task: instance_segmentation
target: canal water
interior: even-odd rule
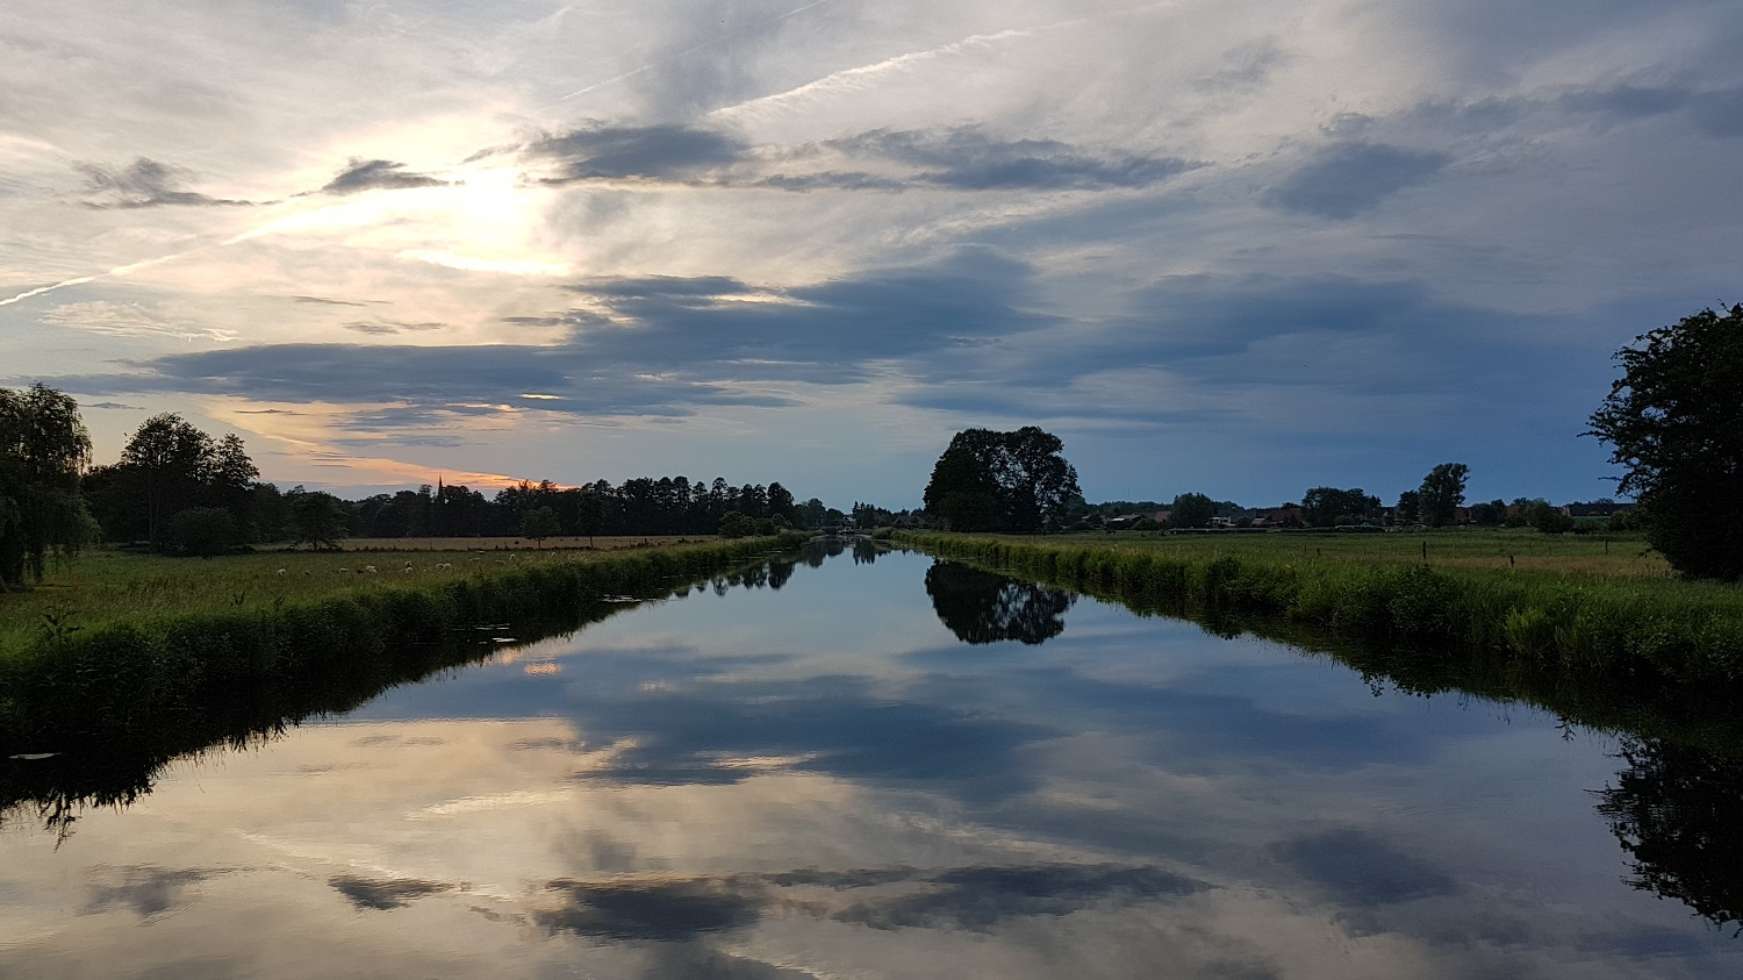
[[[1737,803],[1723,765],[1648,741],[1591,734],[1538,710],[1470,697],[1401,694],[1332,660],[1252,637],[1237,638],[865,542],[763,567],[677,597],[630,607],[571,636],[515,647],[245,750],[219,749],[169,765],[151,792],[124,808],[90,808],[68,827],[45,829],[34,810],[13,811],[0,828],[0,976],[37,978],[576,977],[1314,978],[1743,976],[1743,939],[1735,938]]]

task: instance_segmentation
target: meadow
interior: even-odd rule
[[[395,551],[361,551],[356,540],[346,552],[268,551],[206,559],[168,557],[113,549],[88,550],[73,560],[53,562],[45,580],[27,593],[0,593],[0,658],[19,650],[46,633],[89,630],[113,623],[145,623],[197,611],[258,609],[351,591],[401,584],[433,585],[515,568],[559,562],[595,562],[626,550],[693,546],[712,539],[667,537],[599,538],[597,548],[511,547],[507,543],[521,539],[387,539],[396,545]]]
[[[1633,685],[1733,689],[1743,678],[1743,586],[1668,577],[1638,539],[1603,540],[1555,538],[1530,532],[1448,532],[1428,534],[1308,534],[988,536],[966,534],[898,533],[895,540],[937,555],[964,559],[1011,573],[1122,601],[1137,610],[1207,618],[1257,614],[1440,653],[1462,646],[1499,655],[1534,670]]]
[[[142,740],[158,744],[172,731],[179,747],[222,729],[256,732],[260,718],[286,717],[280,705],[325,705],[334,690],[365,691],[485,652],[502,637],[528,639],[596,619],[623,598],[656,596],[802,543],[803,535],[790,535],[601,552],[514,553],[497,561],[443,561],[357,573],[355,556],[325,554],[259,555],[207,560],[97,554],[72,566],[62,594],[66,606],[44,609],[43,591],[4,597],[14,645],[0,657],[0,756],[81,750]]]
[[[1046,538],[1051,542],[1152,550],[1173,557],[1207,560],[1225,555],[1256,560],[1298,562],[1322,560],[1379,563],[1427,564],[1431,567],[1607,578],[1662,579],[1674,576],[1667,561],[1649,546],[1642,532],[1549,535],[1528,529],[1490,529],[1462,528],[1437,531],[1369,533],[1298,531],[1276,532],[1217,532],[1195,533],[1133,532],[1071,534]],[[992,536],[1018,540],[1035,540],[1018,536]]]

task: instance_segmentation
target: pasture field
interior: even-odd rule
[[[1151,550],[1158,554],[1194,560],[1228,556],[1299,563],[1317,561],[1423,564],[1438,568],[1635,579],[1664,579],[1674,576],[1666,560],[1649,546],[1642,532],[1548,535],[1529,529],[1486,529],[1466,528],[1435,531],[1371,533],[1301,531],[1180,533],[1146,532],[1087,533],[1052,536],[1041,539],[1022,536],[984,535],[1008,540]]]
[[[405,553],[350,551],[269,551],[207,559],[170,557],[107,549],[89,549],[72,561],[52,563],[47,578],[29,592],[0,594],[0,657],[18,649],[52,630],[84,631],[112,623],[160,620],[191,612],[256,609],[389,586],[430,585],[557,563],[589,563],[623,555],[631,549],[693,548],[713,539],[651,538],[599,538],[597,549],[528,548],[502,548],[501,543],[519,539],[393,539]],[[408,547],[413,543],[462,543],[480,551]]]

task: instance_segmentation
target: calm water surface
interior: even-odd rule
[[[0,828],[0,974],[9,977],[1330,977],[1711,977],[1743,975],[1743,942],[1681,901],[1629,884],[1642,873],[1618,841],[1616,812],[1653,794],[1666,763],[1533,710],[1453,697],[1427,699],[1377,690],[1343,665],[1253,638],[1222,640],[1187,622],[1151,618],[918,556],[861,549],[629,609],[574,636],[513,649],[257,748],[177,762],[135,806],[85,813],[62,842],[25,814]]]

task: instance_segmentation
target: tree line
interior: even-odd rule
[[[89,543],[141,544],[162,553],[209,556],[256,544],[287,542],[321,548],[352,536],[382,538],[516,536],[530,537],[695,534],[737,536],[843,524],[847,516],[814,497],[800,503],[782,483],[732,485],[718,477],[709,482],[682,477],[640,478],[563,488],[549,481],[520,483],[489,495],[466,486],[444,483],[352,500],[298,486],[285,490],[263,480],[242,439],[233,432],[216,438],[174,413],[154,415],[130,435],[116,463],[90,466],[91,441],[72,397],[40,384],[21,391],[0,388],[0,588],[17,588],[42,577],[49,555],[71,555]]]

